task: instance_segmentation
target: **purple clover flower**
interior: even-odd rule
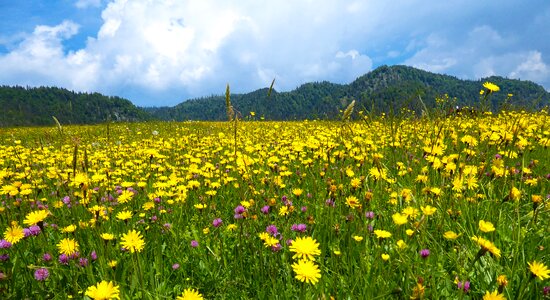
[[[8,241],[4,239],[0,240],[0,249],[6,249],[11,248],[12,245],[13,244]]]
[[[197,248],[199,245],[199,244],[196,240],[192,240],[191,243],[190,243],[193,248]]]
[[[261,212],[264,214],[268,214],[270,210],[270,206],[266,205],[261,208]]]
[[[278,230],[276,226],[274,225],[269,225],[268,227],[267,225],[266,232],[274,236],[276,236],[278,232]]]
[[[44,281],[49,277],[49,273],[47,269],[45,268],[38,268],[34,273],[34,278],[38,281]]]
[[[221,225],[223,222],[221,218],[217,218],[213,220],[212,225],[217,228],[217,227],[221,226]]]
[[[429,249],[422,249],[421,251],[420,249],[419,255],[420,253],[421,257],[425,259],[426,258],[430,255],[430,253]]]

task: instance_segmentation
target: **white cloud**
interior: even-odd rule
[[[404,63],[409,65],[430,71],[451,74],[459,77],[473,79],[495,75],[506,76],[511,78],[531,80],[546,85],[550,84],[550,68],[544,61],[540,51],[531,49],[519,49],[515,44],[516,36],[504,36],[491,27],[485,25],[474,28],[463,37],[452,40],[438,36],[431,35],[425,39],[424,44],[415,54]]]
[[[0,81],[7,84],[56,85],[78,90],[91,90],[128,97],[137,104],[173,105],[187,98],[222,93],[227,82],[235,92],[246,92],[269,85],[275,77],[277,90],[290,90],[305,82],[327,80],[346,84],[373,68],[373,57],[396,60],[401,57],[411,57],[404,63],[437,72],[448,72],[458,76],[470,78],[484,74],[507,74],[550,81],[544,51],[518,44],[513,35],[476,21],[485,14],[480,1],[444,2],[427,5],[420,0],[391,2],[341,1],[306,1],[260,2],[252,0],[231,1],[111,0],[101,12],[102,23],[96,34],[88,37],[85,47],[69,52],[62,46],[78,32],[78,20],[66,21],[56,26],[37,26],[33,32],[10,42],[9,52],[0,56]],[[77,7],[84,8],[103,4],[102,0],[79,0],[74,2]],[[0,43],[8,44],[9,37],[1,37]],[[156,103],[147,102],[151,98],[158,98]]]

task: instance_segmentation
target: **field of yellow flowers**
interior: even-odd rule
[[[5,299],[359,299],[538,299],[550,296],[550,206],[550,117],[546,111],[535,113],[513,112],[473,115],[458,113],[429,118],[364,117],[360,120],[346,123],[318,121],[286,122],[251,121],[118,124],[0,129],[0,298]]]

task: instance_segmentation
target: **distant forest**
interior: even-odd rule
[[[256,118],[271,120],[335,119],[351,101],[356,100],[356,111],[362,110],[371,114],[390,113],[398,114],[404,109],[420,112],[425,108],[433,109],[436,105],[436,98],[448,97],[448,102],[454,106],[463,106],[478,107],[483,82],[488,81],[496,84],[502,89],[490,96],[490,109],[497,110],[505,105],[509,108],[516,109],[537,110],[550,104],[550,94],[543,87],[532,82],[496,77],[490,77],[477,80],[461,80],[452,76],[437,74],[405,66],[382,66],[346,85],[327,82],[307,83],[290,92],[268,92],[268,87],[244,94],[231,94],[231,102],[235,110],[246,116],[255,111]],[[55,125],[52,117],[56,117],[61,124],[91,124],[109,121],[188,120],[226,120],[225,96],[221,95],[188,100],[172,107],[158,107],[138,108],[128,100],[118,97],[110,97],[95,93],[79,93],[56,87],[42,87],[34,88],[1,86],[0,91],[0,103],[2,110],[0,117],[0,126]]]

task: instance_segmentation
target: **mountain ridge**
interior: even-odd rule
[[[423,105],[435,107],[435,98],[447,94],[451,99],[456,98],[456,106],[476,106],[479,100],[483,82],[490,81],[501,87],[501,91],[490,96],[492,109],[498,109],[506,99],[513,108],[539,109],[550,103],[550,94],[541,86],[533,82],[494,76],[472,80],[465,80],[449,75],[434,73],[408,66],[397,65],[395,66],[381,66],[365,74],[348,84],[337,84],[326,81],[306,83],[289,92],[278,92],[274,90],[268,100],[267,87],[243,94],[231,94],[231,100],[235,109],[245,115],[253,111],[257,115],[273,120],[311,119],[317,118],[330,119],[338,118],[338,111],[355,99],[357,107],[378,112],[397,112],[396,108],[405,108],[421,112]],[[225,102],[225,95],[190,99],[171,107],[143,108],[155,118],[163,120],[222,120],[226,119]]]

